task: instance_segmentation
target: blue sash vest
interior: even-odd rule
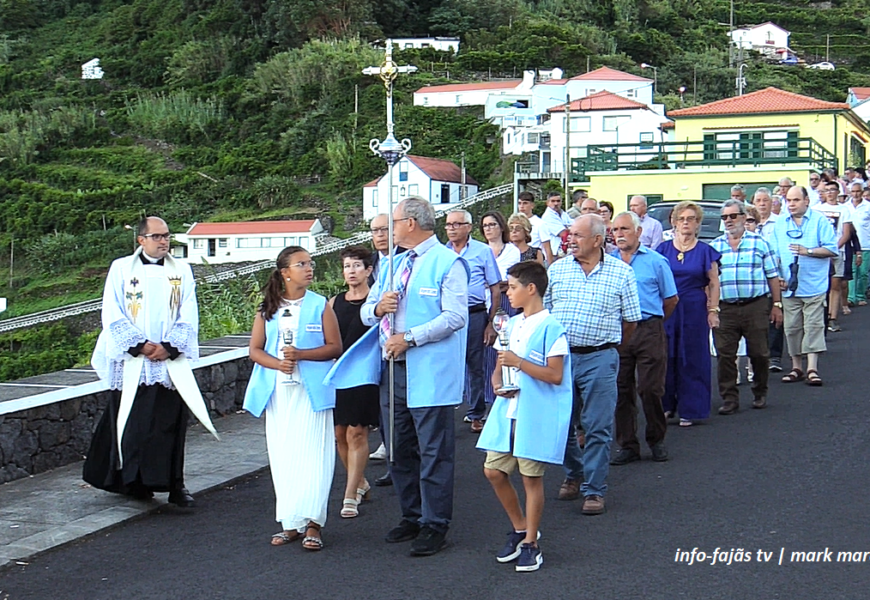
[[[451,334],[442,340],[409,349],[406,354],[408,384],[407,393],[408,408],[418,408],[457,405],[461,402],[465,376],[466,327]],[[460,260],[468,274],[467,264],[455,252],[437,244],[414,261],[413,276],[407,291],[405,323],[408,329],[427,323],[441,314],[441,284],[456,260]],[[323,383],[338,389],[345,389],[365,384],[379,384],[384,363],[378,336],[378,327],[374,326],[338,360]],[[388,273],[386,269],[382,269],[379,278],[380,290],[386,290]],[[394,258],[394,269],[400,265],[404,257],[400,255]]]
[[[294,346],[299,349],[310,349],[319,347],[325,344],[322,322],[322,317],[326,301],[325,297],[310,291],[306,291],[299,318],[298,330]],[[323,385],[324,378],[332,366],[334,361],[316,361],[302,360],[297,363],[298,371],[314,412],[335,408],[335,390]],[[255,416],[260,417],[275,390],[278,371],[255,364],[247,386],[243,408]],[[265,350],[269,355],[279,358],[278,349],[280,335],[279,326],[280,314],[283,309],[279,309],[271,319],[265,322],[266,336]]]
[[[507,418],[508,399],[500,396],[496,398],[477,445],[479,449],[511,454],[515,457],[555,464],[563,463],[573,403],[572,390],[571,363],[570,355],[564,357],[562,382],[558,386],[541,381],[524,374],[520,379],[521,390],[517,405],[513,449],[511,447],[511,419]],[[559,336],[565,334],[565,330],[555,318],[549,315],[533,333],[527,345],[524,360],[537,365],[546,365],[547,354]],[[515,316],[510,323],[510,330],[522,316]]]

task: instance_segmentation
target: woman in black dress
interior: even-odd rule
[[[369,453],[368,438],[369,427],[379,425],[379,388],[375,385],[366,385],[346,390],[337,390],[334,414],[335,431],[339,456],[347,471],[348,476],[341,514],[344,519],[358,516],[358,504],[369,495],[370,487],[364,475]],[[360,309],[367,297],[369,290],[368,279],[373,267],[371,251],[361,246],[345,248],[340,254],[343,266],[343,276],[349,290],[330,299],[330,303],[338,319],[344,351],[348,350],[369,328],[361,322]]]

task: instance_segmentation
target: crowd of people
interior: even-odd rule
[[[446,215],[446,241],[438,240],[433,206],[420,197],[405,198],[391,215],[378,215],[371,223],[374,251],[357,245],[340,253],[347,290],[330,299],[310,291],[316,265],[305,248],[287,247],[278,256],[253,323],[249,354],[254,364],[243,407],[263,420],[281,530],[270,538],[276,547],[296,542],[309,551],[321,550],[337,454],[347,473],[339,516],[355,519],[372,488],[365,476],[371,429],[378,428],[390,470],[374,483],[395,486],[401,519],[385,538],[388,543],[411,542],[411,555],[428,556],[443,550],[452,519],[455,454],[454,409],[464,404],[467,427],[478,437],[484,471],[512,526],[497,559],[522,571],[536,571],[544,561],[539,542],[545,494],[542,477],[548,464],[563,467],[559,500],[582,499],[582,515],[604,514],[609,468],[641,460],[636,399],[646,415],[644,438],[654,462],[670,459],[665,441],[669,420],[686,428],[708,419],[712,410],[711,354],[716,354],[720,416],[740,411],[741,355],[745,355],[751,377],[752,409],[766,408],[770,373],[783,371],[782,351],[792,358],[781,382],[822,386],[819,357],[826,349],[825,333],[839,331],[839,313],[867,303],[866,244],[870,244],[870,190],[857,178],[844,183],[814,173],[807,188],[784,178],[775,191],[759,187],[748,201],[739,185],[721,208],[722,235],[707,244],[698,238],[704,212],[695,202],[679,202],[671,213],[668,237],[639,194],[622,213],[578,190],[567,212],[558,193],[549,193],[543,216],[534,215],[535,197],[527,191],[518,196],[518,213],[486,212],[477,223],[480,241],[471,236],[475,225],[471,213],[458,209]],[[98,428],[85,469],[86,479],[99,487],[143,498],[164,490],[178,506],[194,505],[183,485],[183,436],[188,408],[196,414],[202,400],[175,376],[170,363],[196,355],[195,296],[189,274],[168,257],[168,228],[153,217],[140,223],[138,253],[119,262],[107,281],[103,312],[105,338],[94,357],[113,361],[104,368],[118,394]],[[141,282],[149,283],[154,298],[145,314],[132,294]],[[523,507],[509,478],[518,469],[526,495]],[[159,426],[165,433],[158,452],[146,430]],[[139,424],[126,436],[118,414]],[[394,248],[388,247],[391,218]]]

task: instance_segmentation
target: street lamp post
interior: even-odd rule
[[[647,63],[641,63],[641,69],[652,69],[654,72],[653,96],[653,102],[654,100],[654,96],[656,92],[657,84],[657,67],[654,66]]]
[[[397,66],[392,57],[392,40],[387,38],[384,63],[379,67],[368,67],[362,70],[363,74],[379,77],[384,84],[386,92],[386,117],[387,135],[382,142],[375,138],[370,140],[369,148],[387,163],[387,176],[389,188],[388,200],[389,288],[390,292],[394,290],[394,235],[393,231],[394,187],[394,166],[411,150],[411,141],[407,138],[399,142],[394,136],[393,105],[393,84],[399,73],[412,73],[418,71],[414,65]],[[389,355],[389,460],[394,463],[394,431],[395,409],[394,374],[394,357]],[[389,313],[388,318],[390,335],[394,334],[394,313]],[[382,198],[379,194],[378,203],[378,212],[382,214]]]
[[[133,249],[134,253],[137,247],[137,239],[138,235],[137,234],[136,227],[132,226],[128,224],[124,224],[124,229],[128,230],[133,232]]]

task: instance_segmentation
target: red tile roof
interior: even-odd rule
[[[862,101],[870,97],[870,87],[853,87],[848,89],[855,97],[857,101]]]
[[[516,88],[523,81],[522,79],[497,82],[485,82],[473,83],[453,84],[433,86],[426,86],[417,90],[414,94],[427,93],[438,93],[461,92],[485,90],[510,89]]]
[[[450,183],[461,183],[461,171],[460,167],[451,161],[447,160],[408,155],[407,158],[434,181],[438,181]],[[479,183],[472,177],[466,173],[466,184],[480,187]],[[375,187],[383,177],[374,180],[365,185],[364,188]]]
[[[636,75],[624,72],[604,66],[587,73],[572,77],[571,80],[575,81],[580,80],[603,81],[637,81],[650,82],[653,80]]]
[[[664,130],[673,129],[675,128],[675,123],[672,121],[668,121],[661,124],[660,129]]]
[[[847,103],[841,103],[829,102],[786,91],[773,87],[769,87],[764,89],[741,96],[733,97],[694,107],[669,112],[668,117],[691,117],[744,114],[763,113],[784,113],[847,110],[851,107]]]
[[[461,171],[460,167],[451,161],[447,160],[408,155],[408,159],[433,180],[454,183],[461,183]],[[479,186],[478,182],[471,177],[470,175],[466,174],[466,184],[470,185]]]
[[[188,232],[188,236],[208,236],[231,235],[306,233],[310,231],[316,222],[315,220],[286,220],[284,221],[231,222],[195,223]]]
[[[572,112],[585,112],[599,110],[645,109],[650,108],[644,104],[607,91],[601,91],[571,102],[570,108]],[[550,108],[548,112],[565,112],[565,104]]]

